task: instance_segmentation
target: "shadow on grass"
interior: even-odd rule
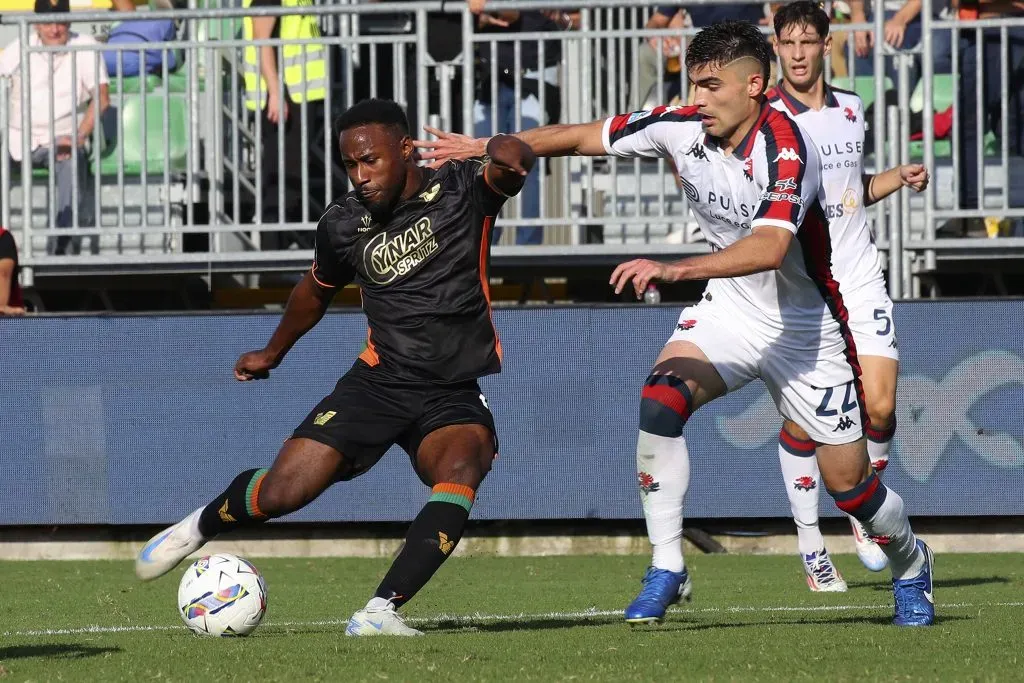
[[[79,659],[123,651],[118,647],[96,647],[73,643],[55,644],[48,644],[12,646],[0,648],[0,662],[9,660],[33,658],[66,659]]]
[[[1008,584],[1013,582],[1008,577],[995,576],[986,577],[965,577],[949,579],[933,579],[935,589],[947,589],[997,584]],[[848,581],[848,587],[853,588],[870,588],[876,591],[892,593],[892,585],[887,575],[880,575],[879,581]]]
[[[636,633],[671,631],[703,631],[739,628],[752,628],[766,626],[822,626],[866,624],[884,626],[891,625],[891,615],[887,613],[863,616],[852,615],[831,617],[774,619],[768,618],[756,620],[732,621],[721,620],[705,621],[678,620],[670,613],[669,620],[657,625],[641,625],[630,627],[629,631]],[[462,622],[441,623],[419,627],[425,632],[442,634],[463,631],[486,632],[537,631],[624,624],[620,617],[594,617],[586,619],[570,619],[548,618],[473,624]],[[941,615],[936,618],[936,625],[968,620],[973,617],[961,615]]]

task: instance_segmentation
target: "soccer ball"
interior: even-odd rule
[[[188,628],[198,635],[221,637],[249,635],[259,624],[265,614],[267,603],[267,593],[264,579],[257,569],[248,561],[232,554],[221,553],[202,557],[194,562],[186,571],[180,582],[178,592],[178,611]]]

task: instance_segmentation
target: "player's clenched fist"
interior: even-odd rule
[[[928,187],[929,179],[929,174],[927,169],[921,164],[907,164],[900,167],[900,171],[901,181],[903,185],[909,187],[917,192],[921,192]]]
[[[641,298],[649,283],[655,280],[667,281],[671,279],[671,267],[667,264],[645,259],[637,259],[619,265],[614,271],[610,279],[610,283],[614,288],[615,293],[619,294],[628,283],[632,280],[636,295]]]
[[[254,379],[264,379],[269,377],[269,372],[278,366],[278,361],[275,355],[266,350],[246,352],[237,360],[234,370],[234,377],[240,381],[248,381]]]

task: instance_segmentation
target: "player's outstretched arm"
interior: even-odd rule
[[[235,378],[240,381],[268,378],[270,371],[278,366],[286,354],[301,337],[321,320],[337,289],[318,283],[309,270],[292,290],[283,315],[269,342],[264,349],[243,354],[236,363],[234,370]]]
[[[794,234],[785,228],[770,226],[759,226],[754,228],[752,234],[719,251],[670,263],[664,263],[643,259],[634,260],[618,265],[609,280],[618,295],[632,281],[637,298],[641,298],[649,283],[655,280],[666,282],[734,277],[778,269],[782,265]]]
[[[864,206],[869,206],[891,195],[903,187],[909,187],[917,192],[921,192],[927,188],[930,178],[928,170],[922,164],[908,164],[892,168],[878,174],[863,174],[864,192]]]
[[[602,156],[606,154],[602,138],[603,120],[582,124],[549,125],[516,133],[513,136],[528,144],[536,156],[548,157],[578,155],[583,156]],[[414,140],[414,146],[421,150],[419,158],[432,162],[428,165],[434,169],[449,160],[462,160],[485,155],[488,138],[475,138],[455,133],[448,133],[429,127],[424,127],[427,132],[437,137],[437,140]]]
[[[486,152],[490,160],[483,172],[488,183],[503,194],[509,196],[517,194],[523,186],[526,177],[535,165],[536,156],[530,146],[514,136],[500,134],[491,138],[487,144]]]

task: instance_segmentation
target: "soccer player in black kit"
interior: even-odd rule
[[[494,421],[476,380],[501,370],[501,348],[490,315],[487,269],[491,228],[502,203],[520,190],[536,159],[530,147],[513,136],[496,135],[487,146],[487,158],[453,162],[433,171],[417,165],[405,115],[396,102],[366,99],[350,108],[338,120],[341,157],[355,190],[329,205],[317,227],[313,267],[293,289],[281,320],[265,349],[242,354],[233,371],[238,381],[267,378],[298,339],[321,319],[337,289],[355,281],[360,287],[369,329],[366,347],[351,368],[286,441],[271,468],[242,471],[215,500],[151,539],[138,554],[135,573],[145,581],[161,576],[213,537],[234,529],[255,525],[302,508],[334,483],[365,474],[396,442],[409,454],[419,478],[432,487],[432,495],[410,527],[403,548],[368,604],[351,617],[346,635],[419,635],[396,611],[424,586],[460,541],[479,485],[489,470],[497,449]]]

